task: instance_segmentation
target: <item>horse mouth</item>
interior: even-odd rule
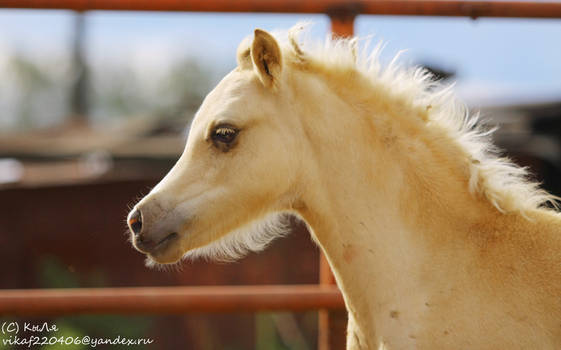
[[[152,255],[160,253],[165,251],[172,243],[176,241],[178,237],[178,233],[172,232],[159,241],[155,242],[151,241],[143,241],[139,240],[135,241],[135,246],[140,252],[145,253]]]

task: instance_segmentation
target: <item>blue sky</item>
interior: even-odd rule
[[[356,34],[360,36],[374,35],[374,41],[381,39],[387,43],[386,58],[393,56],[399,50],[408,49],[403,61],[410,63],[431,63],[457,72],[459,94],[474,105],[555,100],[561,99],[561,20],[487,19],[474,20],[459,18],[359,16],[356,22]],[[95,61],[130,60],[142,67],[164,65],[170,57],[187,56],[198,58],[216,72],[217,78],[235,65],[235,51],[240,40],[251,33],[255,27],[269,29],[288,28],[301,19],[313,21],[312,36],[322,38],[327,32],[330,23],[325,15],[226,14],[107,12],[91,12],[87,14],[88,32],[88,58]],[[41,60],[67,52],[72,32],[73,14],[67,11],[44,11],[0,10],[0,55],[13,52],[25,52]]]

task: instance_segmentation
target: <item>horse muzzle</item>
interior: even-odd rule
[[[160,226],[151,224],[144,219],[149,215],[144,216],[141,208],[136,207],[128,214],[127,222],[132,235],[133,246],[140,252],[153,255],[164,251],[177,240],[179,236],[178,233],[171,230],[167,230],[165,226],[159,225]]]

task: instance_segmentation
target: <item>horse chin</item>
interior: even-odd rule
[[[152,267],[152,266],[163,265],[176,264],[181,260],[183,256],[183,252],[179,246],[180,245],[174,244],[176,245],[171,245],[167,247],[164,250],[160,250],[146,254],[147,258],[146,265]]]

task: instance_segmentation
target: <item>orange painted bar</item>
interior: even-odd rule
[[[310,285],[265,285],[263,286],[207,286],[185,287],[153,287],[78,289],[42,289],[20,290],[0,290],[0,315],[46,315],[115,313],[116,314],[180,314],[196,312],[220,312],[248,312],[281,310],[300,311],[320,309],[345,309],[342,297],[337,287]]]
[[[481,17],[553,18],[561,18],[561,2],[491,1],[433,0],[355,0],[351,1],[339,0],[189,0],[37,0],[0,0],[0,8],[55,9],[67,9],[79,11],[96,10],[117,10],[214,12],[322,13],[333,14],[340,12],[359,14],[384,15],[446,16]]]

